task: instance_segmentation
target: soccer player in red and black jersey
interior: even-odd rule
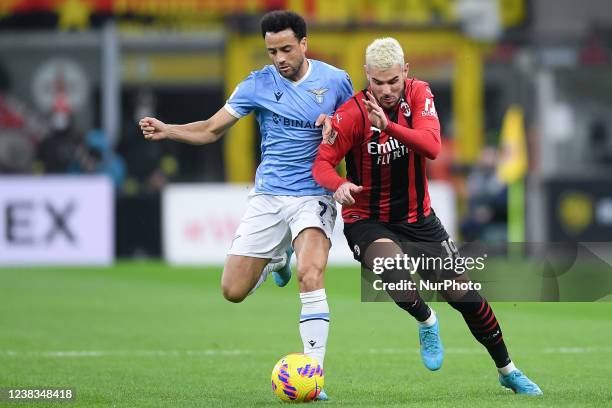
[[[459,256],[456,248],[431,206],[426,175],[426,159],[434,160],[441,149],[440,126],[434,103],[434,98],[428,83],[408,77],[409,65],[405,63],[402,48],[394,38],[377,39],[367,47],[365,69],[369,84],[367,89],[358,93],[338,109],[332,118],[332,132],[321,145],[313,167],[314,178],[321,185],[334,193],[334,198],[343,206],[342,213],[345,224],[344,233],[356,259],[371,270],[374,258],[383,255],[390,258],[406,253],[406,242],[427,244],[428,251],[439,257],[445,252],[454,257]],[[474,337],[487,349],[497,367],[501,384],[517,393],[535,395],[542,394],[540,388],[515,367],[509,356],[499,324],[489,303],[474,289],[441,292],[451,306],[460,312]],[[439,333],[439,325],[436,315],[420,296],[416,288],[400,294],[389,292],[396,304],[418,320],[422,359],[427,368],[434,371],[441,367],[444,353]],[[346,157],[347,179],[340,177],[334,168]],[[386,271],[387,280],[395,280],[403,271]],[[466,274],[455,274],[455,279],[470,282]]]

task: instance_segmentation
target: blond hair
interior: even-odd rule
[[[385,69],[391,68],[394,64],[398,64],[400,66],[404,66],[404,54],[400,44],[396,39],[389,37],[377,39],[370,44],[366,49],[365,62],[366,66],[373,67],[371,68]]]

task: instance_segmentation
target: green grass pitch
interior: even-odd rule
[[[160,263],[121,262],[112,268],[41,268],[0,270],[0,387],[75,387],[77,395],[75,403],[33,403],[29,406],[206,407],[280,406],[270,389],[270,373],[275,362],[284,354],[301,350],[297,321],[300,309],[295,280],[285,288],[276,288],[271,279],[255,294],[239,305],[224,301],[219,290],[220,268],[172,268]],[[483,406],[610,406],[612,402],[612,303],[494,303],[514,363],[542,387],[545,396],[533,398],[517,396],[499,386],[494,366],[483,348],[473,340],[460,315],[444,303],[433,304],[440,317],[442,338],[447,352],[442,370],[429,373],[420,362],[416,325],[406,313],[389,303],[360,303],[359,270],[357,266],[350,268],[329,268],[326,283],[332,321],[326,361],[326,388],[331,400],[318,406],[416,406],[420,407]],[[4,406],[27,406],[5,402]]]

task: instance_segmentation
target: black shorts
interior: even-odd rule
[[[382,238],[386,238],[391,240],[404,248],[408,245],[413,245],[418,246],[420,252],[425,252],[429,255],[438,256],[442,249],[440,243],[449,241],[449,236],[441,222],[432,210],[430,215],[419,221],[412,223],[389,223],[376,220],[363,220],[352,223],[345,223],[344,228],[344,234],[356,260],[361,262],[361,257],[372,242]]]

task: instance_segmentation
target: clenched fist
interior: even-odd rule
[[[162,140],[168,138],[168,125],[158,119],[149,117],[145,117],[139,121],[139,125],[141,129],[146,140]]]

